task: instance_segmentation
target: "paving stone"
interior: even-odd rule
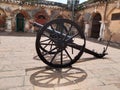
[[[32,85],[31,81],[30,83],[30,77],[32,76],[25,76],[24,84],[25,86],[30,85]]]
[[[8,71],[0,72],[0,78],[10,77],[19,76],[24,76],[25,75],[25,71],[23,70],[18,70],[14,71]]]
[[[64,86],[58,87],[60,86],[53,88],[56,90],[79,90],[79,86],[76,84],[72,85]]]
[[[14,71],[19,69],[14,65],[3,65],[1,69],[0,68],[0,72],[5,71]]]
[[[12,64],[12,61],[11,60],[7,60],[4,58],[0,58],[0,65],[8,65]]]
[[[117,74],[119,73],[117,70],[110,67],[108,68],[103,68],[101,69],[89,70],[97,77],[105,76]]]
[[[10,88],[6,90],[33,90],[33,86],[24,86],[22,87]]]
[[[105,84],[106,85],[118,83],[120,83],[120,74],[117,74],[113,75],[103,76],[99,77],[99,80]]]
[[[7,78],[0,78],[0,90],[3,89],[7,89],[17,87],[23,86],[23,84],[24,78],[22,77],[11,77]]]
[[[114,85],[118,88],[120,89],[120,83],[115,83]]]
[[[120,89],[113,85],[104,85],[106,86],[102,86],[92,87],[87,90],[120,90]]]
[[[81,89],[80,90],[82,89],[85,90],[83,89],[88,90],[88,88],[94,87],[97,86],[103,86],[105,84],[98,79],[96,78],[86,78],[83,82],[79,82],[78,84]]]
[[[35,86],[34,85],[33,90],[56,90],[52,87],[53,88],[47,88],[47,86],[45,87],[41,87]]]
[[[113,64],[112,67],[117,70],[118,70],[119,73],[120,71],[120,63],[115,63],[117,64]]]
[[[24,63],[16,64],[15,66],[20,69],[22,69],[26,70],[30,68],[42,67],[43,65],[43,67],[46,66],[43,62],[35,61],[36,62]]]
[[[0,65],[0,71],[3,70],[4,65]]]

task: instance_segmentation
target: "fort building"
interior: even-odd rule
[[[55,5],[53,1],[52,4],[44,4],[25,2],[26,3],[21,3],[21,0],[0,0],[0,31],[15,32],[33,32],[36,30],[29,22],[30,20],[35,21],[43,25],[51,20],[58,18],[60,18],[71,19],[72,15],[72,11],[65,8],[67,6],[63,5],[56,4]],[[120,43],[120,4],[120,0],[111,0],[111,1],[107,3],[95,2],[97,3],[88,4],[84,5],[84,9],[82,9],[75,11],[74,20],[79,26],[84,25],[85,29],[85,33],[86,37],[98,39],[100,38],[104,40],[108,40],[112,35],[112,42]]]

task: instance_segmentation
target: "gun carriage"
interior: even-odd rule
[[[44,63],[51,67],[60,68],[71,66],[73,64],[78,60],[79,60],[81,56],[82,56],[84,52],[92,55],[96,57],[97,58],[102,58],[107,54],[106,51],[108,47],[109,43],[109,41],[106,47],[106,48],[103,49],[103,52],[99,53],[96,52],[86,48],[86,39],[84,35],[84,30],[78,25],[74,22],[70,20],[66,19],[57,19],[53,20],[44,25],[38,24],[40,23],[34,22],[32,23],[33,25],[38,27],[41,29],[37,32],[36,43],[36,50],[39,57]]]

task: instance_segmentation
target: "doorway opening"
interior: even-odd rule
[[[16,16],[16,31],[19,32],[24,32],[24,28],[25,20],[24,15],[20,13],[19,12]]]
[[[100,27],[101,23],[100,24],[101,19],[101,15],[98,13],[97,12],[93,18],[92,23],[91,36],[93,38],[98,38],[99,36],[100,31]]]

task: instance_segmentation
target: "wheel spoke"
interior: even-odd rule
[[[51,40],[50,42],[49,40],[48,44],[47,44],[42,48],[46,48],[49,44],[50,45]]]
[[[50,24],[51,29],[55,32],[55,30],[53,26],[51,25]]]
[[[64,25],[62,22],[60,25],[60,27],[61,37],[63,35]]]
[[[54,39],[49,36],[47,36],[47,35],[43,33],[44,36],[49,38],[50,40],[54,41]]]
[[[53,44],[43,43],[39,43],[42,45],[56,45],[52,43]]]
[[[64,28],[63,22],[58,22],[56,28],[56,30],[60,32],[60,33],[62,37],[63,32],[63,28]]]
[[[48,39],[41,41],[39,42],[45,42],[50,40],[49,37]]]
[[[56,24],[56,29],[55,30],[59,31],[59,26],[57,22]]]
[[[56,56],[59,52],[57,51],[51,60],[50,63],[52,63]]]
[[[61,66],[63,63],[63,51],[61,49]]]
[[[71,61],[72,61],[72,59],[70,55],[66,49],[65,50],[66,54],[67,54]]]
[[[54,44],[53,43],[53,41],[50,47],[50,50],[52,50],[53,45],[56,45]]]
[[[42,55],[44,56],[48,54],[53,52],[51,51],[53,51],[58,48],[56,47],[51,50],[47,52],[45,52],[45,54]]]
[[[72,24],[69,28],[69,32],[67,33],[70,33],[72,29]]]
[[[78,33],[72,36],[66,40],[68,42],[80,34]]]
[[[72,29],[72,25],[68,28],[70,29],[66,31],[68,31],[64,39],[65,40],[68,36],[70,33]]]

